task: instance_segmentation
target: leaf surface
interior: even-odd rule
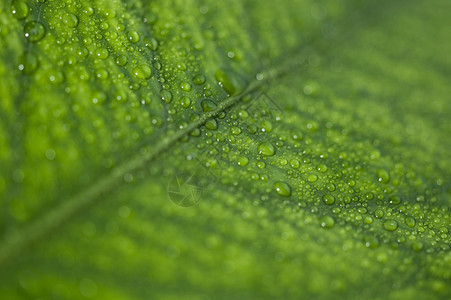
[[[450,162],[449,155],[451,126],[447,118],[451,111],[449,73],[451,66],[447,1],[344,1],[229,1],[225,2],[169,1],[65,1],[23,2],[18,0],[0,4],[0,97],[0,192],[2,203],[0,261],[2,266],[0,292],[5,299],[76,299],[80,298],[117,299],[153,298],[160,299],[301,298],[444,299],[450,296]]]

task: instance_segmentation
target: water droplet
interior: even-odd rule
[[[244,156],[242,156],[238,159],[237,164],[239,165],[244,167],[244,166],[248,165],[249,161],[250,160],[246,157]]]
[[[108,78],[109,77],[109,73],[108,73],[107,69],[103,68],[99,69],[98,69],[95,71],[96,77],[102,80],[104,80]]]
[[[11,4],[11,12],[14,16],[15,18],[19,19],[23,19],[27,17],[29,12],[29,10],[28,6],[25,2],[18,0],[14,0]]]
[[[396,195],[393,195],[389,197],[389,203],[395,205],[397,205],[401,203],[401,199],[400,197]]]
[[[187,82],[183,82],[180,84],[180,88],[184,91],[188,92],[191,91],[191,85]]]
[[[157,51],[158,49],[159,44],[157,40],[155,38],[151,37],[152,38],[144,38],[144,42],[145,46],[149,48],[149,49],[153,51]]]
[[[48,150],[47,148],[45,155],[48,160],[54,160],[56,156],[56,153],[54,149],[49,148]]]
[[[188,108],[189,107],[191,103],[191,99],[189,98],[190,97],[184,96],[179,99],[179,101],[180,105],[184,108]]]
[[[331,192],[335,191],[336,187],[333,183],[327,183],[326,185],[326,189]]]
[[[366,216],[364,219],[364,223],[367,224],[372,224],[373,222],[373,218],[370,216]]]
[[[330,228],[334,226],[335,222],[335,220],[330,216],[322,216],[320,220],[320,226],[323,228]]]
[[[78,26],[79,21],[77,16],[71,13],[66,13],[62,16],[62,20],[65,25],[69,27],[74,28]]]
[[[25,73],[26,74],[32,74],[38,67],[39,63],[38,59],[35,54],[34,54],[30,52],[26,52],[20,56],[19,59],[19,67],[18,65],[19,70]]]
[[[388,219],[383,222],[383,228],[388,231],[394,231],[398,228],[398,224],[395,220],[391,219]]]
[[[109,54],[108,50],[106,48],[100,47],[95,50],[95,56],[96,56],[101,59],[103,60],[107,58],[108,58]]]
[[[254,134],[258,131],[258,127],[254,124],[250,124],[249,123],[248,128],[249,133]]]
[[[166,90],[161,90],[160,92],[160,96],[162,100],[166,103],[170,103],[172,100],[173,96],[171,92]]]
[[[405,220],[406,225],[411,228],[415,227],[416,222],[414,218],[412,217],[405,217],[404,222]]]
[[[212,130],[216,130],[218,127],[217,121],[214,119],[210,119],[206,121],[205,126],[207,129]]]
[[[363,242],[366,247],[369,248],[377,248],[379,245],[379,241],[376,237],[368,235],[365,235],[363,238]]]
[[[132,43],[137,43],[139,40],[139,34],[135,31],[129,31],[127,34],[127,36],[128,40]]]
[[[152,71],[151,73],[151,68],[147,65],[143,64],[138,66],[133,69],[133,73],[137,78],[142,79],[148,79],[151,77]]]
[[[377,172],[377,177],[379,182],[384,183],[388,183],[390,179],[389,173],[385,170],[381,169],[378,169]]]
[[[24,34],[27,39],[31,42],[37,42],[41,40],[45,35],[46,31],[44,26],[42,23],[35,21],[30,21],[25,24],[24,29]]]
[[[335,202],[335,197],[333,195],[329,194],[326,194],[322,197],[324,202],[327,205],[333,205]]]
[[[122,54],[123,55],[118,55],[116,58],[116,64],[120,66],[125,66],[127,64],[128,60],[127,56]]]
[[[262,142],[258,147],[258,153],[267,156],[273,156],[275,153],[275,149],[273,145],[271,143],[267,142]]]
[[[317,166],[317,170],[322,173],[323,173],[327,172],[328,168],[326,165],[322,164],[321,164]]]
[[[217,108],[217,106],[213,101],[208,99],[203,99],[201,103],[201,107],[204,112],[208,112],[213,111]]]
[[[413,251],[418,252],[419,252],[423,249],[424,245],[419,241],[414,241],[416,242],[413,242],[411,246]]]
[[[292,159],[291,161],[290,159],[290,164],[293,169],[298,169],[300,165],[300,162],[296,159]]]
[[[231,128],[230,131],[233,135],[237,135],[241,134],[242,130],[241,132],[241,129],[238,127],[235,126]]]
[[[231,72],[228,72],[229,74],[221,70],[217,70],[215,73],[215,77],[216,79],[226,92],[230,95],[234,95],[238,93],[242,88],[240,85],[241,81],[236,78],[231,76]]]
[[[358,209],[357,207],[357,212],[361,214],[366,214],[368,212],[367,208],[363,207],[359,207]]]
[[[287,197],[291,196],[291,187],[286,182],[280,181],[276,181],[273,185],[273,189],[274,189],[276,193],[282,196]]]
[[[381,219],[384,215],[384,214],[383,210],[379,209],[376,209],[374,213],[375,217],[379,219]]]
[[[193,80],[194,84],[199,85],[204,84],[206,80],[205,76],[201,74],[198,74],[194,76]]]
[[[317,181],[318,180],[318,176],[314,174],[312,174],[308,176],[307,179],[308,181],[312,183]]]
[[[262,129],[260,129],[264,132],[272,132],[273,128],[273,124],[268,120],[262,120],[260,124]]]
[[[64,75],[61,71],[57,70],[51,70],[51,71],[48,78],[49,78],[49,80],[52,84],[57,85],[62,84],[60,83],[64,82]]]

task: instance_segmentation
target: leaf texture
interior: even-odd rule
[[[324,299],[446,299],[451,295],[450,221],[450,124],[447,120],[450,110],[448,75],[451,66],[447,1],[322,1],[288,0],[276,2],[254,1],[15,1],[0,4],[0,97],[0,195],[1,199],[0,294],[4,299],[183,299],[296,299],[301,298]]]

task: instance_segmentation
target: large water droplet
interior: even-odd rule
[[[329,194],[325,194],[323,197],[323,200],[326,205],[331,205],[335,203],[335,197],[333,195]]]
[[[128,40],[132,43],[137,43],[139,40],[139,34],[135,31],[129,31],[127,34],[127,36]]]
[[[273,145],[271,143],[267,142],[262,142],[258,147],[258,153],[267,156],[273,156],[275,153],[275,149]]]
[[[407,218],[406,216],[404,220],[406,224],[406,225],[411,228],[415,227],[416,222],[414,218],[409,216]]]
[[[322,216],[320,220],[320,226],[323,228],[332,228],[334,226],[335,222],[334,218],[330,216]]]
[[[166,90],[161,90],[160,92],[160,96],[161,98],[164,102],[169,103],[172,101],[173,96],[171,92]]]
[[[379,245],[379,241],[376,237],[368,235],[365,235],[363,238],[363,242],[366,247],[369,248],[377,248]]]
[[[227,72],[227,73],[222,70],[217,70],[215,73],[215,77],[216,79],[226,92],[230,95],[234,95],[238,93],[242,90],[243,86],[242,80],[239,79],[237,75],[232,73],[233,72]]]
[[[38,59],[36,55],[30,52],[26,52],[20,56],[19,59],[19,70],[25,73],[26,74],[32,74],[38,67],[39,63]]]
[[[277,181],[273,184],[273,188],[277,194],[282,196],[287,197],[291,196],[291,187],[285,182],[281,181]]]
[[[180,88],[184,91],[188,92],[191,91],[191,85],[187,82],[183,82],[180,84]]]
[[[218,129],[218,125],[216,120],[214,119],[210,119],[205,123],[205,127],[210,130],[214,130]]]
[[[95,56],[96,56],[101,59],[103,60],[107,58],[108,58],[109,54],[108,50],[106,48],[100,47],[95,50]]]
[[[201,107],[204,112],[209,112],[214,111],[217,107],[217,106],[213,101],[208,99],[203,99],[201,103]]]
[[[201,74],[198,74],[194,76],[193,80],[194,84],[199,85],[204,84],[206,80],[205,76]]]
[[[29,12],[29,10],[28,6],[25,2],[18,0],[14,0],[11,4],[11,12],[14,16],[15,18],[19,19],[23,19],[27,17]]]
[[[149,48],[150,50],[154,51],[158,50],[159,43],[158,42],[155,38],[151,37],[149,38],[144,38],[144,42],[145,46]]]
[[[180,105],[184,108],[188,108],[189,107],[191,103],[191,99],[189,98],[190,97],[184,96],[179,99],[179,101]]]
[[[389,173],[385,170],[381,169],[378,169],[377,172],[377,177],[379,182],[384,183],[388,183],[390,179]]]
[[[62,20],[65,25],[69,27],[74,28],[78,26],[79,21],[77,16],[71,13],[66,13],[62,16]]]
[[[151,73],[151,68],[147,65],[143,64],[138,66],[133,69],[133,73],[137,78],[142,79],[148,79],[151,77],[152,71]]]
[[[318,176],[314,174],[312,174],[308,176],[307,179],[308,181],[312,183],[317,181],[318,180]]]
[[[128,60],[127,56],[122,54],[116,57],[116,64],[120,66],[125,66],[127,64]]]
[[[244,166],[248,165],[249,161],[250,160],[246,157],[244,156],[242,156],[238,159],[237,164],[239,165],[244,167]]]
[[[44,26],[42,23],[35,21],[30,21],[25,24],[24,29],[24,34],[27,39],[31,42],[37,42],[41,40],[45,35],[46,31]]]
[[[396,220],[390,219],[388,219],[383,222],[383,228],[388,231],[394,231],[398,228],[398,224]]]

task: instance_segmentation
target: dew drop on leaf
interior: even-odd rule
[[[213,101],[208,99],[203,99],[201,103],[201,107],[204,112],[209,112],[214,111],[217,107],[217,106]]]
[[[390,179],[389,173],[385,170],[381,169],[378,169],[377,172],[377,177],[379,182],[384,183],[388,183]]]
[[[379,241],[376,237],[368,235],[365,235],[363,238],[363,242],[365,246],[365,247],[370,248],[377,248],[379,245]]]
[[[423,243],[422,243],[419,241],[414,241],[411,246],[412,250],[416,252],[420,252],[423,248],[424,247]]]
[[[283,181],[277,181],[273,184],[273,188],[275,192],[279,195],[286,197],[292,196],[291,195],[291,189],[290,185]]]
[[[406,225],[411,228],[415,227],[416,222],[414,218],[409,216],[407,218],[406,216],[404,220],[406,224]]]
[[[184,91],[188,92],[191,91],[191,85],[187,82],[183,82],[180,84],[180,88]]]
[[[173,96],[171,92],[166,90],[161,90],[160,92],[160,96],[162,100],[166,103],[170,103],[172,100]]]
[[[248,165],[249,161],[249,159],[247,157],[243,156],[242,156],[238,159],[237,164],[243,167],[247,165]]]
[[[396,220],[390,219],[388,219],[383,222],[383,228],[388,231],[394,231],[398,228],[398,224]]]
[[[15,18],[19,19],[23,19],[27,17],[29,12],[29,10],[28,5],[24,2],[20,0],[13,0],[11,4],[11,12],[14,16]]]
[[[216,130],[218,127],[217,121],[214,119],[210,119],[205,123],[205,127],[210,130]]]
[[[95,56],[103,60],[107,58],[108,58],[109,54],[108,50],[106,48],[100,47],[95,50]]]
[[[242,130],[241,132],[241,129],[238,127],[235,126],[231,128],[230,131],[233,135],[237,135],[241,134]]]
[[[116,64],[120,66],[125,66],[127,64],[128,60],[127,56],[122,54],[123,55],[118,55],[116,58]]]
[[[151,73],[151,68],[147,65],[144,64],[137,66],[133,69],[133,73],[137,78],[142,79],[148,79],[151,77],[152,71]]]
[[[159,44],[157,40],[154,38],[153,37],[149,38],[145,37],[143,41],[146,47],[153,51],[157,51],[158,49]]]
[[[25,24],[24,29],[24,34],[27,39],[31,42],[37,42],[41,40],[45,35],[46,31],[44,26],[42,23],[35,21],[30,21]]]
[[[267,142],[262,142],[258,147],[258,153],[267,156],[273,156],[275,153],[275,149],[273,145],[271,143]]]
[[[31,52],[26,52],[20,56],[19,59],[19,67],[18,65],[19,70],[26,74],[31,74],[35,72],[39,65],[39,62],[37,56]]]
[[[204,84],[206,80],[205,76],[201,74],[198,74],[194,76],[193,80],[194,84],[199,85]]]
[[[332,228],[334,226],[335,222],[334,218],[330,216],[324,216],[320,218],[320,226],[323,228]]]
[[[79,21],[77,16],[71,13],[66,13],[62,16],[62,20],[65,25],[69,27],[74,28],[78,26]]]
[[[333,195],[329,194],[325,194],[323,197],[323,200],[326,205],[333,205],[335,202],[335,197]]]
[[[238,92],[238,88],[236,85],[229,76],[225,72],[221,70],[217,70],[215,73],[215,77],[216,79],[226,92],[230,95],[234,95]]]
[[[179,99],[179,101],[180,105],[184,108],[188,108],[189,107],[191,103],[191,99],[189,98],[190,97],[184,96]]]
[[[137,43],[139,40],[139,34],[135,31],[129,31],[127,34],[127,36],[128,40],[132,43]]]

